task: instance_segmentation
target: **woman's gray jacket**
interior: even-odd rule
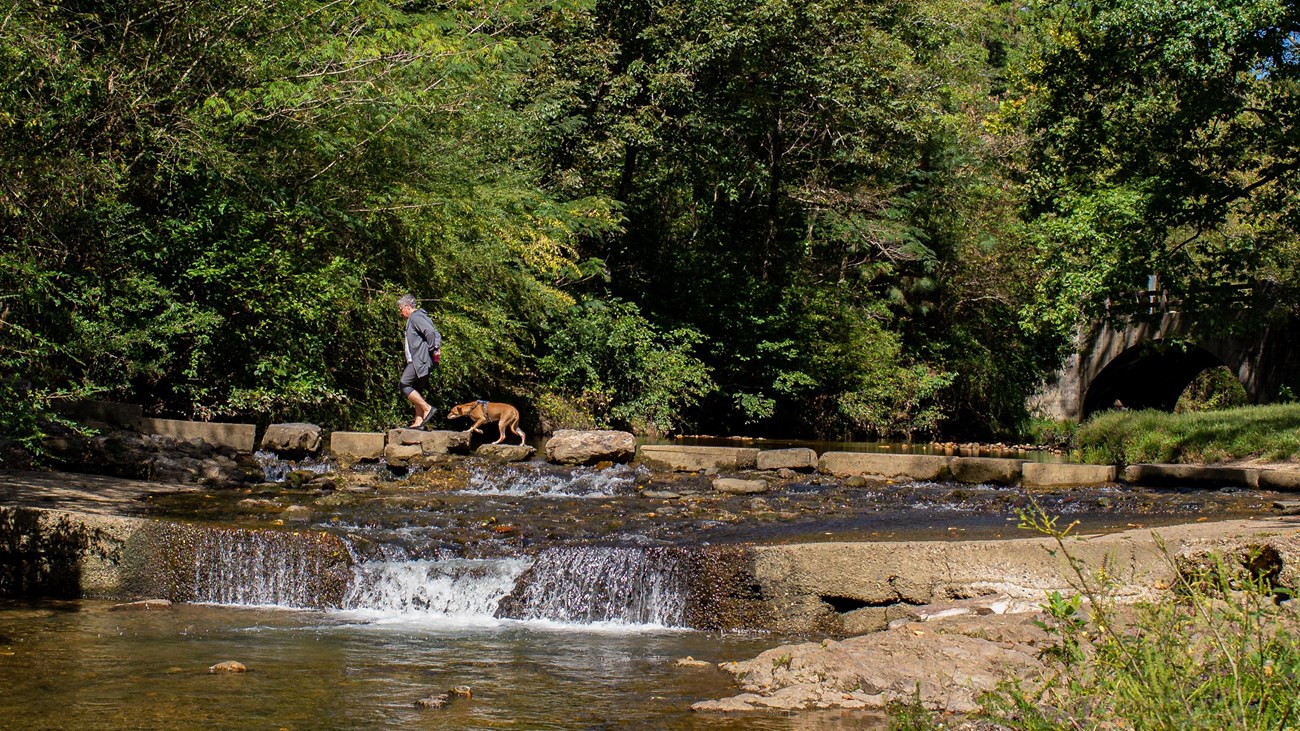
[[[431,353],[440,351],[441,335],[435,327],[427,312],[422,309],[415,309],[407,319],[405,334],[405,352],[407,361],[413,365],[419,378],[430,374],[433,363]]]

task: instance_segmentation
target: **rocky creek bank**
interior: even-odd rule
[[[732,697],[695,703],[695,711],[725,713],[822,709],[876,709],[918,703],[932,711],[967,714],[981,710],[981,697],[1009,680],[1031,690],[1060,669],[1052,665],[1047,651],[1062,640],[1045,629],[1053,624],[1042,609],[1043,598],[1036,600],[1021,592],[1019,597],[1004,593],[902,608],[884,629],[853,637],[780,645],[747,660],[719,662],[716,668],[732,675],[743,692]],[[1157,550],[1159,561],[1129,575],[1117,585],[1110,616],[1124,626],[1132,624],[1134,602],[1181,602],[1175,589],[1180,577],[1197,583],[1209,567],[1222,560],[1234,586],[1270,587],[1274,593],[1261,598],[1268,606],[1278,602],[1278,621],[1293,631],[1300,627],[1300,603],[1294,597],[1300,577],[1300,529],[1292,523],[1270,525],[1238,525],[1229,530],[1204,531],[1183,527],[1164,530],[1167,548]],[[1085,573],[1095,576],[1104,559],[1109,568],[1115,553],[1100,554],[1075,541],[1067,539],[1067,550],[1084,561]]]

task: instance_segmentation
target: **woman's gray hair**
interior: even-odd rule
[[[397,303],[399,307],[404,306],[409,306],[413,308],[418,308],[417,300],[411,294],[405,294],[397,299]]]

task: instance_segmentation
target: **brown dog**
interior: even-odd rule
[[[467,431],[475,433],[482,433],[480,426],[485,423],[492,421],[497,421],[500,435],[494,444],[500,444],[505,438],[508,430],[520,436],[522,446],[526,440],[524,432],[517,427],[521,416],[514,406],[508,404],[480,400],[454,406],[447,415],[448,420],[466,417],[473,418],[474,422]]]

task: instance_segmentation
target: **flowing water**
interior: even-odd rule
[[[673,661],[688,655],[711,662],[748,658],[791,637],[689,630],[690,552],[698,547],[814,540],[882,540],[1023,537],[1014,527],[1030,496],[1020,489],[927,482],[852,487],[815,476],[801,477],[762,497],[716,495],[703,477],[676,477],[647,491],[648,474],[632,467],[562,469],[536,462],[514,467],[475,466],[455,491],[436,486],[439,475],[376,476],[366,493],[271,485],[247,490],[153,497],[146,509],[173,522],[159,534],[178,546],[166,568],[173,594],[194,602],[159,611],[111,611],[105,602],[0,602],[0,729],[778,729],[874,728],[882,718],[850,712],[728,716],[691,713],[691,702],[737,694],[732,678],[714,668],[677,667]],[[1108,487],[1037,493],[1037,503],[1094,531],[1266,513],[1272,494],[1234,490],[1160,490]],[[473,692],[441,709],[419,709],[414,701],[464,684]],[[208,674],[210,664],[237,659],[251,669],[247,674]],[[267,475],[287,475],[288,467],[266,459]]]

